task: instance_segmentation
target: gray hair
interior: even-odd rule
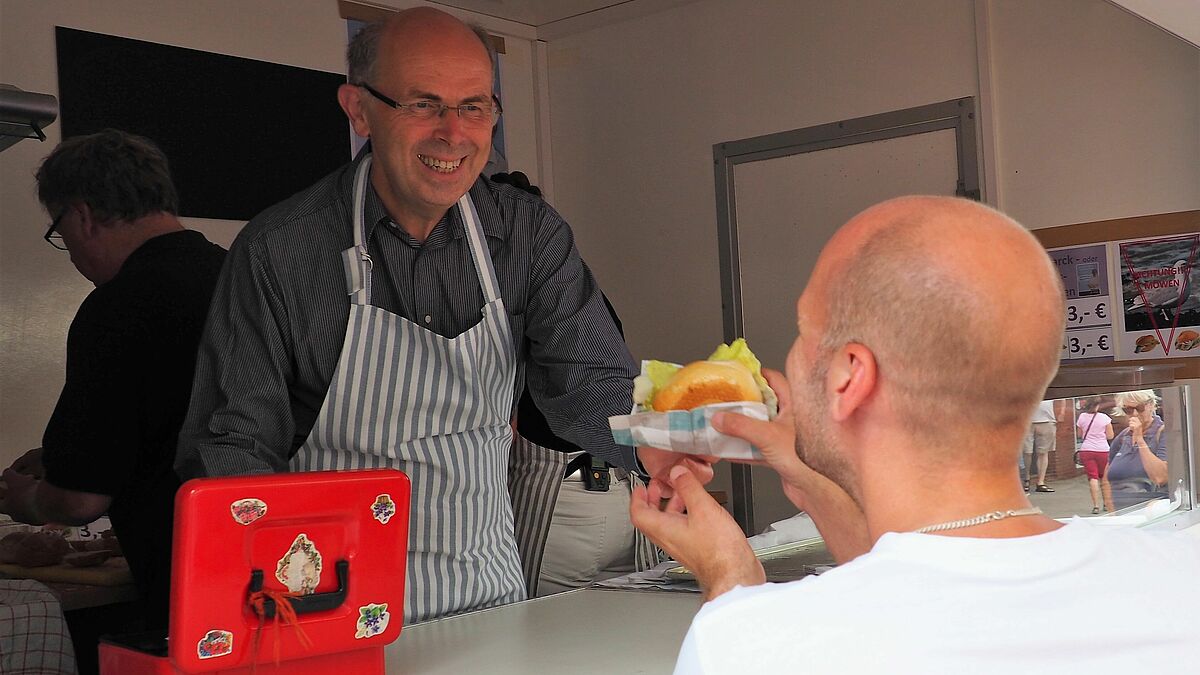
[[[355,85],[360,85],[376,80],[377,73],[375,69],[377,60],[379,43],[387,24],[387,19],[367,23],[350,41],[347,48],[348,83]],[[482,27],[475,24],[468,24],[468,26],[486,48],[493,71],[495,70],[497,57],[489,34]]]
[[[85,202],[100,220],[118,220],[131,221],[152,213],[163,212],[178,215],[178,197],[170,175],[167,157],[153,142],[146,138],[114,129],[107,129],[95,134],[73,137],[63,141],[47,156],[35,174],[39,201],[49,210],[65,207],[74,202]]]
[[[1153,403],[1157,407],[1158,398],[1153,390],[1135,390],[1133,391],[1122,392],[1115,395],[1115,402],[1117,407],[1131,406],[1135,407]]]

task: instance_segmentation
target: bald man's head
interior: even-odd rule
[[[462,37],[467,30],[480,42],[494,68],[495,64],[495,54],[491,45],[491,39],[484,29],[476,25],[468,24],[445,12],[431,7],[417,7],[396,12],[387,18],[367,24],[351,40],[347,48],[348,80],[352,85],[376,81],[381,41],[402,51],[412,48],[412,38],[427,35]]]
[[[880,386],[887,389],[896,412],[917,436],[945,439],[946,430],[968,433],[990,427],[1024,425],[1057,368],[1064,317],[1064,295],[1059,278],[1043,248],[1024,228],[995,210],[968,200],[937,197],[906,197],[882,203],[856,216],[829,241],[809,282],[810,302],[824,311],[821,351],[828,353],[852,341],[870,347],[878,362]],[[946,424],[930,424],[931,419],[946,420]]]

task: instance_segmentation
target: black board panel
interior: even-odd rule
[[[181,216],[247,221],[265,208],[300,191],[350,159],[349,125],[336,100],[337,87],[345,81],[344,75],[58,27],[56,33],[61,129],[64,138],[115,128],[146,136],[160,145],[167,154],[180,197]]]

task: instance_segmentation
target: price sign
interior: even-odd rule
[[[1110,301],[1106,296],[1101,298],[1078,298],[1067,302],[1066,323],[1068,330],[1079,328],[1086,328],[1112,325]]]
[[[1049,253],[1062,279],[1067,301],[1064,325],[1065,329],[1060,357],[1061,361],[1090,360],[1094,359],[1113,360],[1115,352],[1112,331],[1113,301],[1108,291],[1108,257],[1105,245],[1088,246],[1051,249]]]
[[[1062,359],[1067,360],[1102,358],[1112,358],[1114,353],[1113,348],[1113,340],[1110,326],[1087,329],[1073,330],[1067,331],[1064,337],[1064,342]]]

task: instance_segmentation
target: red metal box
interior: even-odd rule
[[[101,672],[114,674],[171,673],[249,673],[252,667],[264,674],[278,671],[291,673],[384,672],[383,647],[397,638],[402,628],[410,485],[403,472],[384,470],[294,473],[191,480],[182,486],[176,497],[169,641],[165,656],[152,654],[156,650],[112,640],[101,645]],[[276,613],[277,602],[286,602],[296,610],[291,620],[286,610]],[[264,621],[251,605],[256,597],[264,609]]]

